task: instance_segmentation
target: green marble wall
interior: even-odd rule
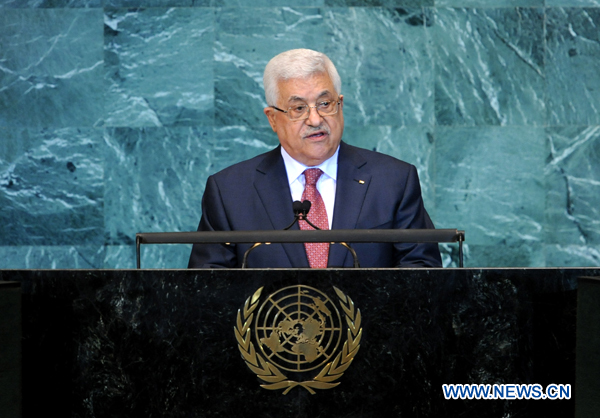
[[[346,142],[391,154],[418,166],[427,207],[437,227],[467,230],[466,266],[475,267],[500,266],[598,266],[600,255],[600,0],[314,0],[301,3],[276,0],[0,0],[0,268],[133,268],[135,232],[195,230],[200,216],[200,202],[207,176],[231,164],[270,149],[278,143],[263,114],[262,70],[276,52],[304,46],[326,52],[337,65],[344,82]],[[146,246],[143,252],[142,266],[177,268],[187,265],[188,246]],[[445,265],[450,265],[455,246],[443,246]]]

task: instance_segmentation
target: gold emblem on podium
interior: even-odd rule
[[[350,365],[359,348],[362,333],[360,309],[356,309],[352,300],[339,289],[334,287],[338,302],[343,312],[341,316],[336,303],[323,292],[315,288],[303,285],[296,285],[280,289],[261,299],[262,287],[246,300],[243,310],[238,310],[236,325],[234,329],[239,349],[248,367],[264,382],[261,387],[271,390],[283,390],[284,395],[297,386],[301,386],[314,395],[316,389],[330,389],[340,384],[338,380]]]

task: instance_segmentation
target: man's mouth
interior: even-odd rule
[[[323,130],[319,130],[308,135],[305,135],[304,138],[306,139],[317,140],[322,138],[326,136],[327,134],[327,132]]]

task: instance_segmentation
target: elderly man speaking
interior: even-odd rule
[[[414,166],[389,156],[349,145],[342,141],[344,125],[341,79],[334,65],[325,54],[307,49],[295,49],[276,55],[266,66],[263,78],[267,105],[264,112],[281,145],[274,150],[237,164],[209,177],[203,198],[199,231],[264,230],[282,230],[294,219],[293,201],[309,200],[312,204],[308,216],[309,221],[321,229],[385,229],[434,228],[423,204],[418,176]],[[275,244],[259,247],[248,257],[248,267],[265,268],[301,268],[352,267],[353,258],[343,246],[325,243]],[[437,244],[408,244],[371,243],[353,245],[362,267],[441,267],[441,258]],[[251,245],[197,244],[193,246],[189,264],[190,268],[240,267],[245,252]],[[301,221],[294,228],[313,229],[306,221]]]

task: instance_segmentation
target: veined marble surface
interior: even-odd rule
[[[236,0],[0,0],[0,268],[130,268],[135,266],[135,232],[196,230],[201,212],[201,198],[208,175],[278,145],[263,113],[262,69],[273,55],[291,48],[305,47],[325,51],[335,62],[342,77],[346,128],[344,138],[348,143],[387,153],[415,165],[419,171],[425,204],[437,227],[465,229],[467,266],[595,266],[600,264],[600,171],[600,31],[600,0],[312,0],[297,7],[295,2],[258,0],[250,4]],[[141,259],[146,267],[186,267],[189,250],[186,246],[145,247]],[[456,263],[456,245],[442,245],[445,266]]]
[[[200,126],[212,125],[214,94],[212,45],[214,41],[213,21],[214,15],[212,9],[194,8],[173,8],[169,9],[152,8],[144,10],[131,10],[127,9],[107,10],[104,19],[104,34],[105,50],[104,59],[107,91],[105,96],[106,112],[104,122],[106,126],[144,127],[149,126]]]
[[[490,9],[438,9],[434,26],[437,73],[435,88],[436,120],[439,125],[510,125],[543,126],[545,122],[544,58],[543,37],[544,10],[537,8],[494,8]]]

